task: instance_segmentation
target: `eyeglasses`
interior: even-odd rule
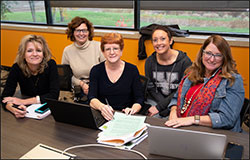
[[[117,52],[121,49],[119,48],[105,48],[104,51],[110,53],[111,53],[111,50],[113,50],[113,52]]]
[[[78,29],[74,31],[78,34],[80,34],[81,32],[86,33],[89,31],[87,29]]]
[[[213,54],[212,52],[203,50],[203,51],[205,58],[209,59],[213,56],[215,60],[217,60],[218,61],[223,59],[223,55],[221,54]]]

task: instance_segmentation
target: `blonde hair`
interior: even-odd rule
[[[16,62],[19,66],[21,69],[23,73],[26,77],[30,77],[32,74],[31,70],[29,68],[25,59],[25,55],[27,47],[27,44],[30,42],[36,42],[40,44],[41,44],[43,52],[43,59],[38,70],[38,73],[43,73],[45,68],[46,68],[48,64],[46,63],[51,59],[52,55],[51,52],[45,40],[42,36],[32,35],[27,35],[23,37],[19,45],[18,52],[16,58]]]
[[[218,49],[221,53],[223,57],[222,61],[223,59],[222,66],[221,65],[222,72],[220,74],[221,77],[224,78],[228,79],[230,81],[230,85],[233,85],[235,78],[235,77],[231,75],[238,72],[236,68],[236,63],[232,56],[231,50],[229,45],[227,41],[222,37],[218,35],[213,35],[211,36],[205,40],[199,51],[195,61],[194,62],[190,67],[186,69],[185,74],[189,74],[188,78],[195,84],[203,82],[203,78],[205,75],[205,67],[202,61],[203,50],[211,43],[213,43]]]

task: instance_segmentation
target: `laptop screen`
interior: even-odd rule
[[[105,120],[102,116],[99,111],[92,109],[89,105],[77,103],[68,102],[55,100],[53,99],[46,99],[46,100],[51,111],[51,113],[55,121],[60,122],[76,125],[88,128],[97,129],[98,129],[100,125],[102,125],[105,121]]]
[[[150,154],[164,155],[165,156],[179,158],[192,159],[196,158],[203,159],[218,159],[223,158],[224,151],[226,146],[226,139],[227,139],[226,135],[210,133],[206,132],[195,131],[165,127],[153,126],[149,126],[148,130],[149,146],[149,150]]]

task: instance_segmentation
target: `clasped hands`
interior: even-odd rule
[[[84,94],[88,95],[89,87],[89,85],[85,82],[84,81],[80,81],[80,85],[84,93]]]
[[[105,104],[105,105],[102,106],[101,111],[102,116],[107,120],[108,120],[108,121],[113,119],[114,110],[113,109],[111,106]],[[126,108],[121,111],[123,112],[127,115],[135,114],[136,112],[136,110],[131,108],[127,108],[129,107]]]

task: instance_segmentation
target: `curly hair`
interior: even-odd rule
[[[80,25],[84,23],[84,25],[85,23],[89,32],[88,40],[89,38],[90,42],[93,38],[94,36],[94,29],[93,25],[88,19],[79,17],[80,16],[77,16],[73,18],[69,24],[68,22],[68,28],[66,30],[67,38],[74,42],[75,41],[74,32],[76,28],[80,26]]]
[[[52,55],[50,50],[48,46],[46,41],[45,40],[42,36],[34,35],[27,35],[23,37],[19,45],[18,51],[15,62],[16,61],[17,65],[18,64],[22,71],[25,76],[29,77],[33,74],[32,73],[25,59],[25,55],[27,47],[28,42],[37,43],[41,44],[43,51],[43,59],[38,70],[38,73],[43,73],[45,68],[48,66],[47,62],[51,59]]]
[[[100,46],[103,53],[104,51],[104,45],[107,44],[114,44],[112,43],[117,44],[120,46],[120,50],[123,50],[124,46],[124,41],[122,35],[118,33],[108,33],[104,35],[101,39],[101,46]]]
[[[203,82],[203,77],[205,77],[205,67],[202,61],[203,50],[211,43],[215,45],[221,53],[223,57],[223,60],[221,68],[222,68],[222,72],[220,74],[221,77],[224,78],[228,79],[230,81],[230,85],[233,85],[235,78],[235,77],[231,75],[239,72],[237,71],[236,67],[236,63],[232,56],[231,50],[229,45],[227,41],[222,37],[218,35],[212,35],[206,39],[200,49],[197,56],[195,61],[194,62],[190,67],[186,69],[185,74],[189,74],[188,78],[195,84]]]

